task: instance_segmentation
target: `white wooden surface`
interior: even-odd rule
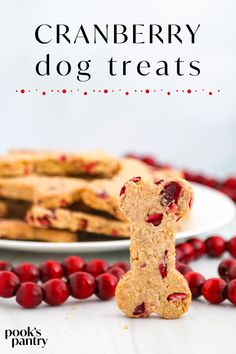
[[[62,306],[53,308],[45,305],[33,310],[25,310],[20,308],[14,300],[0,299],[0,353],[42,353],[51,354],[59,354],[67,352],[71,354],[79,353],[84,354],[163,354],[182,354],[186,353],[197,354],[219,354],[223,353],[232,354],[236,352],[235,343],[236,308],[227,302],[221,305],[209,305],[203,300],[194,301],[190,311],[179,320],[164,320],[157,317],[153,317],[146,319],[128,319],[121,314],[113,300],[106,302],[99,301],[95,297],[84,301],[76,301],[72,299]],[[23,329],[28,326],[41,328],[43,337],[47,337],[48,341],[44,349],[36,347],[18,347],[13,350],[9,341],[4,340],[4,329]],[[15,253],[0,250],[0,259],[12,260],[15,264],[24,261],[31,261],[37,264],[44,259],[49,258],[51,255],[41,254]],[[199,271],[208,277],[217,275],[216,270],[220,260],[203,259],[192,263],[194,270]],[[127,260],[128,252],[113,254],[102,254],[110,262],[122,259]],[[229,237],[236,234],[236,220],[229,227],[219,230],[222,234]],[[98,255],[87,255],[86,259],[92,258]],[[56,259],[62,259],[64,255],[59,255]]]

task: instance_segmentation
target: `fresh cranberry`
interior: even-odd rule
[[[95,277],[101,274],[106,272],[108,270],[109,266],[109,265],[106,260],[100,259],[94,259],[90,261],[86,264],[85,271],[91,274]]]
[[[231,256],[236,257],[236,236],[230,239],[230,240],[226,242],[226,249],[230,254]]]
[[[182,251],[183,255],[183,257],[182,261],[187,263],[191,261],[195,258],[195,254],[193,246],[189,243],[188,242],[184,242],[184,243],[177,245],[176,249],[177,248],[178,248]]]
[[[217,278],[212,278],[205,281],[201,288],[202,294],[205,298],[207,300],[211,303],[216,304],[218,304],[224,301],[226,297],[226,283],[223,279]]]
[[[185,278],[188,282],[188,284],[192,294],[192,299],[197,298],[201,296],[201,287],[203,283],[204,283],[206,279],[205,280],[204,276],[199,273],[195,272],[187,272],[189,273],[185,274]]]
[[[192,268],[185,264],[186,263],[177,262],[176,265],[176,269],[183,275],[184,275],[189,272],[192,272],[193,271]]]
[[[41,280],[44,282],[49,281],[47,280],[58,278],[62,278],[63,276],[63,269],[62,265],[58,262],[53,260],[48,260],[44,262],[39,266]]]
[[[17,275],[12,272],[6,271],[1,271],[0,274],[0,297],[7,298],[13,297],[16,293],[17,290],[20,285],[20,280]]]
[[[232,303],[235,305],[236,305],[236,279],[235,279],[231,281],[230,281],[227,286],[227,299]]]
[[[235,265],[236,265],[236,260],[234,259],[225,259],[219,264],[218,268],[218,272],[221,278],[228,282],[229,279],[229,272],[231,268]]]
[[[60,279],[53,279],[49,280],[43,284],[43,298],[46,303],[50,305],[55,306],[60,305],[66,301],[70,294],[69,291],[69,285],[62,280]]]
[[[152,156],[146,155],[148,156],[144,156],[142,159],[143,162],[151,166],[155,166],[156,165],[156,161],[155,160]]]
[[[211,257],[220,257],[223,253],[225,249],[225,242],[223,238],[219,236],[215,235],[217,236],[212,236],[208,238],[205,240],[206,248],[206,253]]]
[[[85,299],[93,295],[95,291],[96,285],[94,276],[86,272],[78,272],[71,274],[68,279],[68,283],[71,291],[71,294],[74,298],[79,299]]]
[[[153,224],[155,226],[159,226],[161,224],[163,216],[164,215],[160,213],[156,213],[156,214],[149,215],[146,219],[146,222],[149,223]]]
[[[179,248],[177,247],[175,248],[176,256],[176,261],[178,262],[182,262],[184,257],[183,251]]]
[[[112,274],[106,273],[102,274],[100,274],[96,279],[97,288],[95,293],[97,297],[103,300],[108,300],[114,297],[116,286],[118,282],[118,281],[117,277]]]
[[[0,271],[10,271],[10,273],[13,269],[13,268],[12,264],[6,261],[0,261]]]
[[[126,272],[121,268],[119,267],[111,267],[107,272],[107,273],[112,274],[117,277],[118,281]]]
[[[111,268],[116,267],[122,268],[126,273],[130,268],[130,267],[129,263],[122,261],[118,261],[116,262],[113,264],[112,264]]]
[[[216,179],[212,178],[206,178],[205,177],[204,182],[203,184],[207,186],[212,188],[216,188],[217,187],[219,183]]]
[[[179,194],[180,196],[181,187],[179,184],[179,183],[173,181],[165,185],[165,186],[161,194],[163,198],[163,203],[168,205],[172,203],[176,203],[178,202]]]
[[[206,251],[206,247],[205,242],[200,239],[196,238],[193,238],[187,242],[189,243],[193,246],[195,254],[195,259],[199,258],[204,255]]]
[[[236,189],[236,177],[229,177],[229,178],[225,180],[223,185],[231,189]]]
[[[34,282],[34,283],[38,282],[39,278],[39,272],[38,268],[34,265],[30,263],[22,263],[14,268],[14,272],[19,278],[22,283],[25,282]]]
[[[71,274],[81,271],[85,266],[85,262],[84,259],[78,256],[70,256],[65,259],[64,260],[62,263],[63,269],[64,267],[64,272],[67,277]]]
[[[235,266],[236,261],[233,266],[229,268],[228,275],[228,280],[232,280],[236,279],[236,264]]]
[[[41,304],[43,298],[43,294],[42,289],[39,285],[34,283],[35,282],[25,282],[23,283],[22,283],[17,291],[16,296],[16,300],[18,304],[25,308],[34,308]]]

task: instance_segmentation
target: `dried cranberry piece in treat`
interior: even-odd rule
[[[135,183],[136,183],[140,181],[141,179],[141,177],[139,176],[135,177],[134,177],[130,180]]]
[[[87,228],[88,222],[86,219],[81,219],[79,222],[79,227],[80,225],[81,229],[85,230]]]
[[[133,312],[134,317],[135,316],[142,317],[146,315],[145,303],[143,302],[137,306],[136,307]]]
[[[109,194],[105,191],[100,191],[102,192],[98,192],[97,195],[99,197],[103,199],[105,199],[109,198]]]
[[[163,261],[163,262],[159,264],[159,269],[162,279],[166,277],[168,272],[167,271],[167,266],[166,262],[168,251],[166,250],[164,254]]]
[[[174,294],[170,294],[167,298],[168,301],[181,301],[187,297],[188,296],[184,293],[172,293]]]
[[[126,186],[125,185],[121,188],[120,192],[119,196],[120,196],[124,195],[126,190]]]
[[[163,216],[164,215],[160,213],[156,213],[156,214],[149,215],[146,220],[146,222],[151,223],[155,226],[159,226],[161,224]]]
[[[171,182],[167,184],[161,192],[162,197],[163,195],[163,199],[162,201],[164,205],[168,205],[172,203],[177,203],[180,194],[181,188],[181,186],[176,182]]]

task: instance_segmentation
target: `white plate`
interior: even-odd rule
[[[179,240],[201,234],[207,233],[227,224],[235,217],[235,205],[230,199],[220,192],[210,188],[195,183],[191,183],[194,189],[195,199],[190,218],[183,226],[181,232],[176,233],[176,239]],[[129,245],[129,240],[99,241],[95,241],[76,243],[54,243],[40,242],[24,241],[4,240],[0,240],[0,249],[7,249],[24,251],[37,252],[69,253],[80,253],[97,252],[112,251],[128,249]]]

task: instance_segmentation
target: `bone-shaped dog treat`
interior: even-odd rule
[[[134,177],[122,187],[120,195],[120,206],[121,210],[130,222],[131,232],[130,260],[131,264],[131,270],[123,276],[116,288],[116,298],[119,308],[129,317],[147,317],[152,313],[158,314],[164,318],[177,318],[189,309],[191,301],[191,294],[187,283],[183,276],[175,269],[175,227],[176,221],[186,214],[191,206],[193,197],[191,186],[185,181],[179,178],[171,178],[154,182],[142,179],[141,177]]]

